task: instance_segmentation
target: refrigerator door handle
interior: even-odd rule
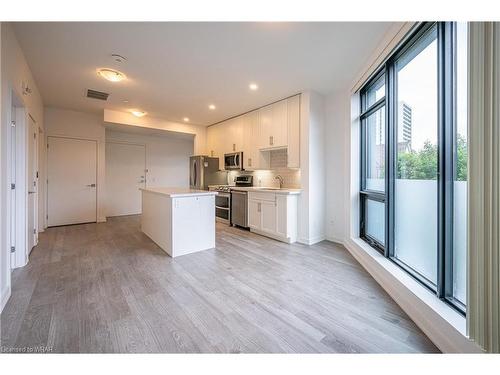
[[[193,185],[196,189],[197,187],[197,173],[198,175],[197,167],[197,163],[196,158],[193,162],[193,176],[194,176],[193,180]]]

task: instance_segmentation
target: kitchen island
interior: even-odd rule
[[[141,230],[169,255],[173,257],[215,248],[215,196],[218,192],[191,189],[187,188],[168,188],[148,188],[142,189],[142,205]]]

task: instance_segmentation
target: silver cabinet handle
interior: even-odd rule
[[[35,191],[28,191],[28,194],[35,194]]]
[[[261,210],[261,204],[259,201],[258,206],[258,211],[260,214]]]
[[[96,184],[94,183],[92,184],[85,185],[88,187],[96,187]]]

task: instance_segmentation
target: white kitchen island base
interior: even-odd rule
[[[216,192],[212,192],[188,189],[172,188],[148,188],[142,189],[142,207],[141,230],[169,255],[175,257],[200,251],[215,248],[215,198]]]

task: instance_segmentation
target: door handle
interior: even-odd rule
[[[88,187],[96,187],[96,184],[94,183],[92,184],[85,185]]]
[[[33,194],[36,192],[34,191],[28,191],[28,194]]]

